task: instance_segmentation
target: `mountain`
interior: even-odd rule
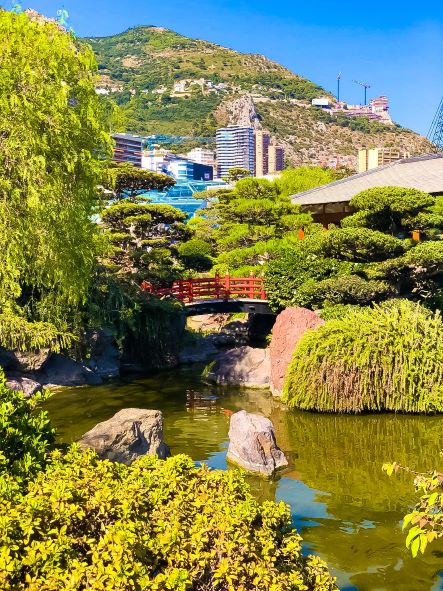
[[[352,119],[331,116],[310,104],[313,98],[332,96],[319,86],[261,55],[241,53],[206,41],[188,38],[162,27],[144,26],[131,29],[115,36],[87,38],[97,57],[101,78],[98,89],[105,99],[120,106],[118,130],[142,134],[162,134],[209,138],[214,137],[216,128],[228,124],[248,124],[269,130],[285,148],[287,161],[295,165],[304,163],[335,164],[338,156],[341,163],[355,167],[357,150],[363,147],[394,146],[416,155],[429,151],[432,146],[426,139],[415,133],[396,125],[389,126],[364,118]],[[201,140],[191,140],[188,145],[197,145]]]

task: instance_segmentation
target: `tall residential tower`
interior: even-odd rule
[[[224,128],[217,129],[216,139],[217,153],[217,176],[222,177],[227,176],[231,168],[239,167],[248,170],[254,175],[255,169],[255,149],[254,132],[251,127],[231,126]]]

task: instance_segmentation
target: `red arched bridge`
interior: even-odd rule
[[[175,281],[170,288],[157,288],[145,280],[141,285],[141,290],[159,297],[173,297],[183,303],[187,315],[195,315],[222,312],[243,312],[265,314],[273,314],[268,305],[263,276],[236,277],[215,275],[215,277],[201,277]]]

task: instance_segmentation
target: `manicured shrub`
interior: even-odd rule
[[[37,395],[31,399],[27,400],[22,393],[11,390],[6,386],[3,372],[0,369],[0,492],[2,488],[1,483],[3,479],[13,478],[20,483],[26,481],[45,466],[50,448],[54,441],[54,432],[49,423],[46,412],[36,412],[36,407],[45,395]],[[0,564],[0,574],[2,569]]]
[[[179,456],[163,461],[146,456],[129,467],[99,460],[92,451],[82,452],[73,447],[64,458],[58,451],[54,453],[53,464],[30,485],[26,495],[0,502],[0,521],[3,533],[0,545],[0,587],[19,591],[35,589],[98,590],[253,591],[299,591],[304,590],[327,591],[337,589],[323,561],[313,556],[302,556],[300,537],[292,527],[289,507],[282,503],[266,502],[260,505],[255,501],[238,472],[210,471],[206,466],[196,467],[190,458]]]
[[[178,251],[181,259],[185,267],[198,271],[208,271],[212,268],[213,262],[212,256],[213,252],[213,248],[211,244],[200,239],[194,238],[180,245]]]
[[[333,277],[320,281],[311,281],[304,283],[296,293],[294,299],[298,305],[314,308],[322,307],[325,303],[336,304],[368,305],[373,302],[379,302],[395,295],[395,290],[387,283],[383,281],[367,280],[355,275]]]
[[[333,320],[304,335],[295,351],[286,379],[283,398],[289,406],[303,409],[336,412],[361,412],[369,410],[380,411],[385,410],[405,412],[443,412],[443,324],[439,313],[433,314],[421,306],[405,300],[393,300],[384,304],[348,313],[341,319]]]

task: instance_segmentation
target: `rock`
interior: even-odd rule
[[[220,314],[208,314],[188,317],[187,321],[187,325],[189,329],[196,332],[205,333],[210,333],[219,332],[226,323],[229,318],[229,314],[222,313]]]
[[[87,366],[102,378],[106,379],[117,378],[120,374],[120,353],[116,343],[114,335],[111,330],[97,330],[91,332],[89,336],[89,343],[91,350],[91,356]]]
[[[270,363],[271,367],[270,374],[271,375],[270,384],[271,390],[274,396],[281,396],[287,370],[290,363],[297,344],[307,330],[315,328],[325,322],[315,313],[305,308],[296,308],[292,307],[286,309],[278,315],[277,319],[272,332],[272,339],[270,347]]]
[[[208,366],[204,373],[204,377],[208,382],[224,385],[235,385],[256,388],[265,388],[269,387],[270,373],[270,358],[268,349],[255,349],[248,346],[241,347],[229,350],[219,355],[212,365]]]
[[[96,373],[86,366],[60,354],[53,354],[51,358],[39,374],[39,379],[41,383],[45,385],[64,386],[97,385],[102,384],[102,378]]]
[[[42,385],[36,381],[23,377],[12,377],[6,380],[7,387],[14,391],[23,392],[25,398],[30,398],[43,390]]]
[[[129,465],[138,458],[145,455],[157,455],[160,459],[164,459],[170,455],[169,447],[163,442],[163,419],[161,411],[130,408],[117,412],[111,419],[97,424],[94,428],[83,435],[79,442],[82,449],[91,448],[95,450],[101,458]]]
[[[196,339],[189,342],[184,345],[179,353],[179,361],[181,364],[202,363],[214,358],[217,354],[218,350],[210,337],[203,337]]]
[[[41,370],[48,361],[51,355],[51,351],[49,347],[40,349],[34,351],[24,352],[16,350],[10,350],[0,347],[0,366],[7,370],[11,370],[23,373],[30,373]]]
[[[233,462],[246,470],[270,476],[279,469],[286,467],[288,463],[284,454],[278,447],[276,443],[273,424],[270,420],[262,416],[241,411],[234,414],[230,420],[229,437],[230,441],[227,455],[227,459]]]

